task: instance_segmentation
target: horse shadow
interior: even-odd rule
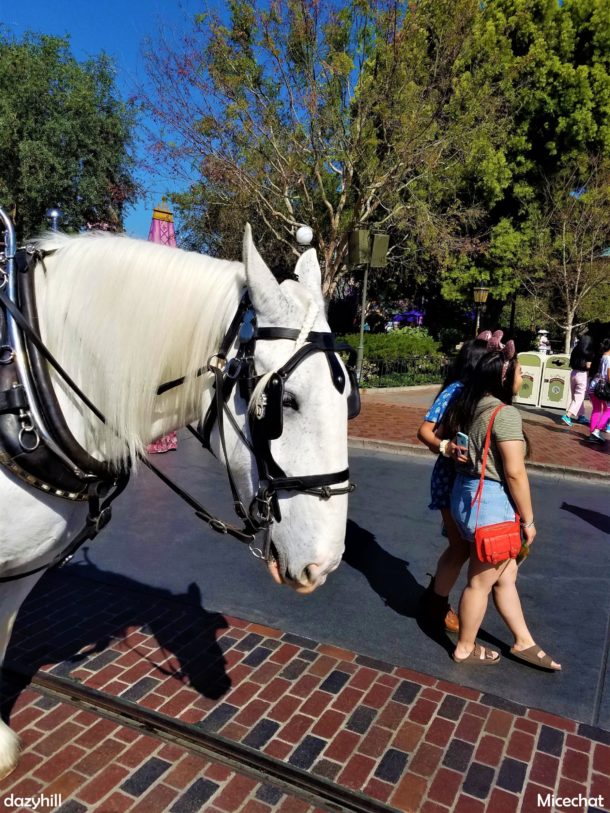
[[[232,687],[221,645],[216,634],[229,627],[222,614],[202,608],[199,588],[193,582],[183,594],[147,585],[128,577],[100,569],[89,561],[73,564],[45,576],[27,599],[18,616],[5,659],[6,670],[2,671],[2,702],[0,712],[3,719],[8,720],[16,698],[31,683],[31,678],[42,665],[57,664],[50,673],[66,678],[80,668],[98,669],[111,662],[108,647],[124,640],[121,652],[133,652],[156,667],[151,677],[176,677],[206,698],[217,700]],[[152,652],[129,641],[127,637],[135,631],[151,634],[162,652]]]
[[[446,651],[451,656],[455,648],[457,638],[449,635],[444,629],[431,621],[422,608],[422,598],[426,590],[415,578],[409,569],[409,562],[393,555],[380,546],[373,533],[348,519],[345,550],[343,561],[364,575],[372,588],[383,600],[385,604],[397,613],[407,618],[413,618],[421,632]],[[481,627],[477,637],[487,643],[500,649],[504,652],[508,650],[507,644]]]

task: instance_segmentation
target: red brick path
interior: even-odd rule
[[[38,663],[50,671],[230,738],[386,803],[397,810],[430,813],[507,813],[536,811],[536,794],[603,796],[610,811],[610,733],[400,667],[235,618],[226,618],[162,599],[153,594],[120,591],[111,586],[60,573],[48,575],[23,609],[8,656],[13,663]],[[271,784],[262,786],[176,748],[27,691],[22,693],[12,714],[12,723],[26,745],[20,769],[0,786],[0,807],[7,794],[65,793],[63,813],[124,810],[225,813],[312,813],[308,804],[284,795]],[[96,616],[86,628],[103,630],[98,646],[77,622],[85,603]],[[146,618],[146,624],[126,625],[125,618]],[[163,630],[154,638],[149,629]]]
[[[592,446],[585,441],[589,433],[587,426],[574,425],[571,429],[563,426],[558,420],[540,413],[533,416],[523,409],[522,414],[525,430],[531,442],[530,462],[568,469],[578,469],[588,473],[597,472],[610,475],[610,440],[605,447]],[[349,423],[350,437],[394,442],[417,446],[419,450],[425,449],[417,439],[416,434],[427,407],[390,403],[382,391],[378,393],[364,392],[361,415]]]

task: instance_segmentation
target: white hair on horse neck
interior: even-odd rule
[[[87,419],[86,447],[100,450],[106,459],[118,462],[142,452],[149,441],[152,424],[162,425],[165,416],[176,415],[181,426],[200,414],[202,391],[211,385],[210,373],[197,377],[196,373],[219,347],[226,328],[236,310],[246,280],[243,265],[140,240],[104,233],[91,233],[73,237],[54,233],[41,236],[36,246],[52,253],[44,258],[44,272],[38,270],[35,278],[42,335],[51,351],[109,422],[105,428],[62,384],[58,384]],[[185,383],[157,397],[158,385],[185,376]]]

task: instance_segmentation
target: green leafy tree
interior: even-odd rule
[[[521,275],[524,288],[537,301],[544,299],[555,307],[543,308],[544,316],[564,331],[565,351],[569,351],[573,331],[602,316],[600,305],[607,304],[610,287],[610,160],[594,163],[588,174],[584,177],[577,171],[562,173],[546,186],[544,205],[535,223],[534,235],[531,242],[531,265],[523,269]]]
[[[188,182],[188,192],[172,196],[193,244],[230,256],[238,256],[243,222],[250,219],[267,254],[285,259],[294,249],[294,230],[302,222],[312,225],[324,266],[324,288],[331,294],[345,270],[348,232],[357,224],[383,226],[392,233],[391,267],[416,273],[426,262],[438,264],[456,251],[467,253],[472,248],[467,225],[481,215],[475,204],[454,194],[461,182],[464,162],[473,167],[484,159],[495,164],[503,135],[503,111],[496,107],[494,82],[478,81],[479,67],[473,64],[468,77],[463,74],[464,52],[471,53],[472,23],[482,11],[478,0],[421,0],[416,5],[392,0],[276,0],[270,4],[251,0],[230,0],[225,18],[200,14],[194,34],[177,46],[155,42],[148,52],[149,80],[144,102],[160,124],[155,143],[159,156]]]
[[[114,84],[114,72],[110,60],[104,55],[80,64],[70,54],[68,41],[57,37],[28,35],[19,43],[0,32],[0,203],[13,215],[20,238],[33,234],[46,226],[45,212],[49,205],[60,205],[64,216],[63,228],[80,228],[88,222],[108,224],[112,228],[121,228],[125,206],[134,200],[136,187],[132,174],[131,148],[133,115],[118,97]]]
[[[610,157],[610,5],[604,0],[491,0],[475,23],[473,60],[480,63],[483,73],[495,84],[508,116],[502,148],[491,158],[469,166],[470,180],[465,185],[469,195],[475,195],[485,213],[472,233],[479,249],[467,257],[461,256],[445,267],[442,294],[451,299],[469,298],[473,285],[481,281],[489,283],[494,297],[501,302],[522,288],[522,268],[532,266],[538,228],[550,217],[548,184],[560,189],[567,172],[586,176],[593,155]],[[564,325],[568,322],[565,300],[553,319]]]

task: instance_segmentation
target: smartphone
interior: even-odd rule
[[[457,432],[456,437],[456,444],[461,447],[468,448],[469,439],[468,435],[461,432]]]

